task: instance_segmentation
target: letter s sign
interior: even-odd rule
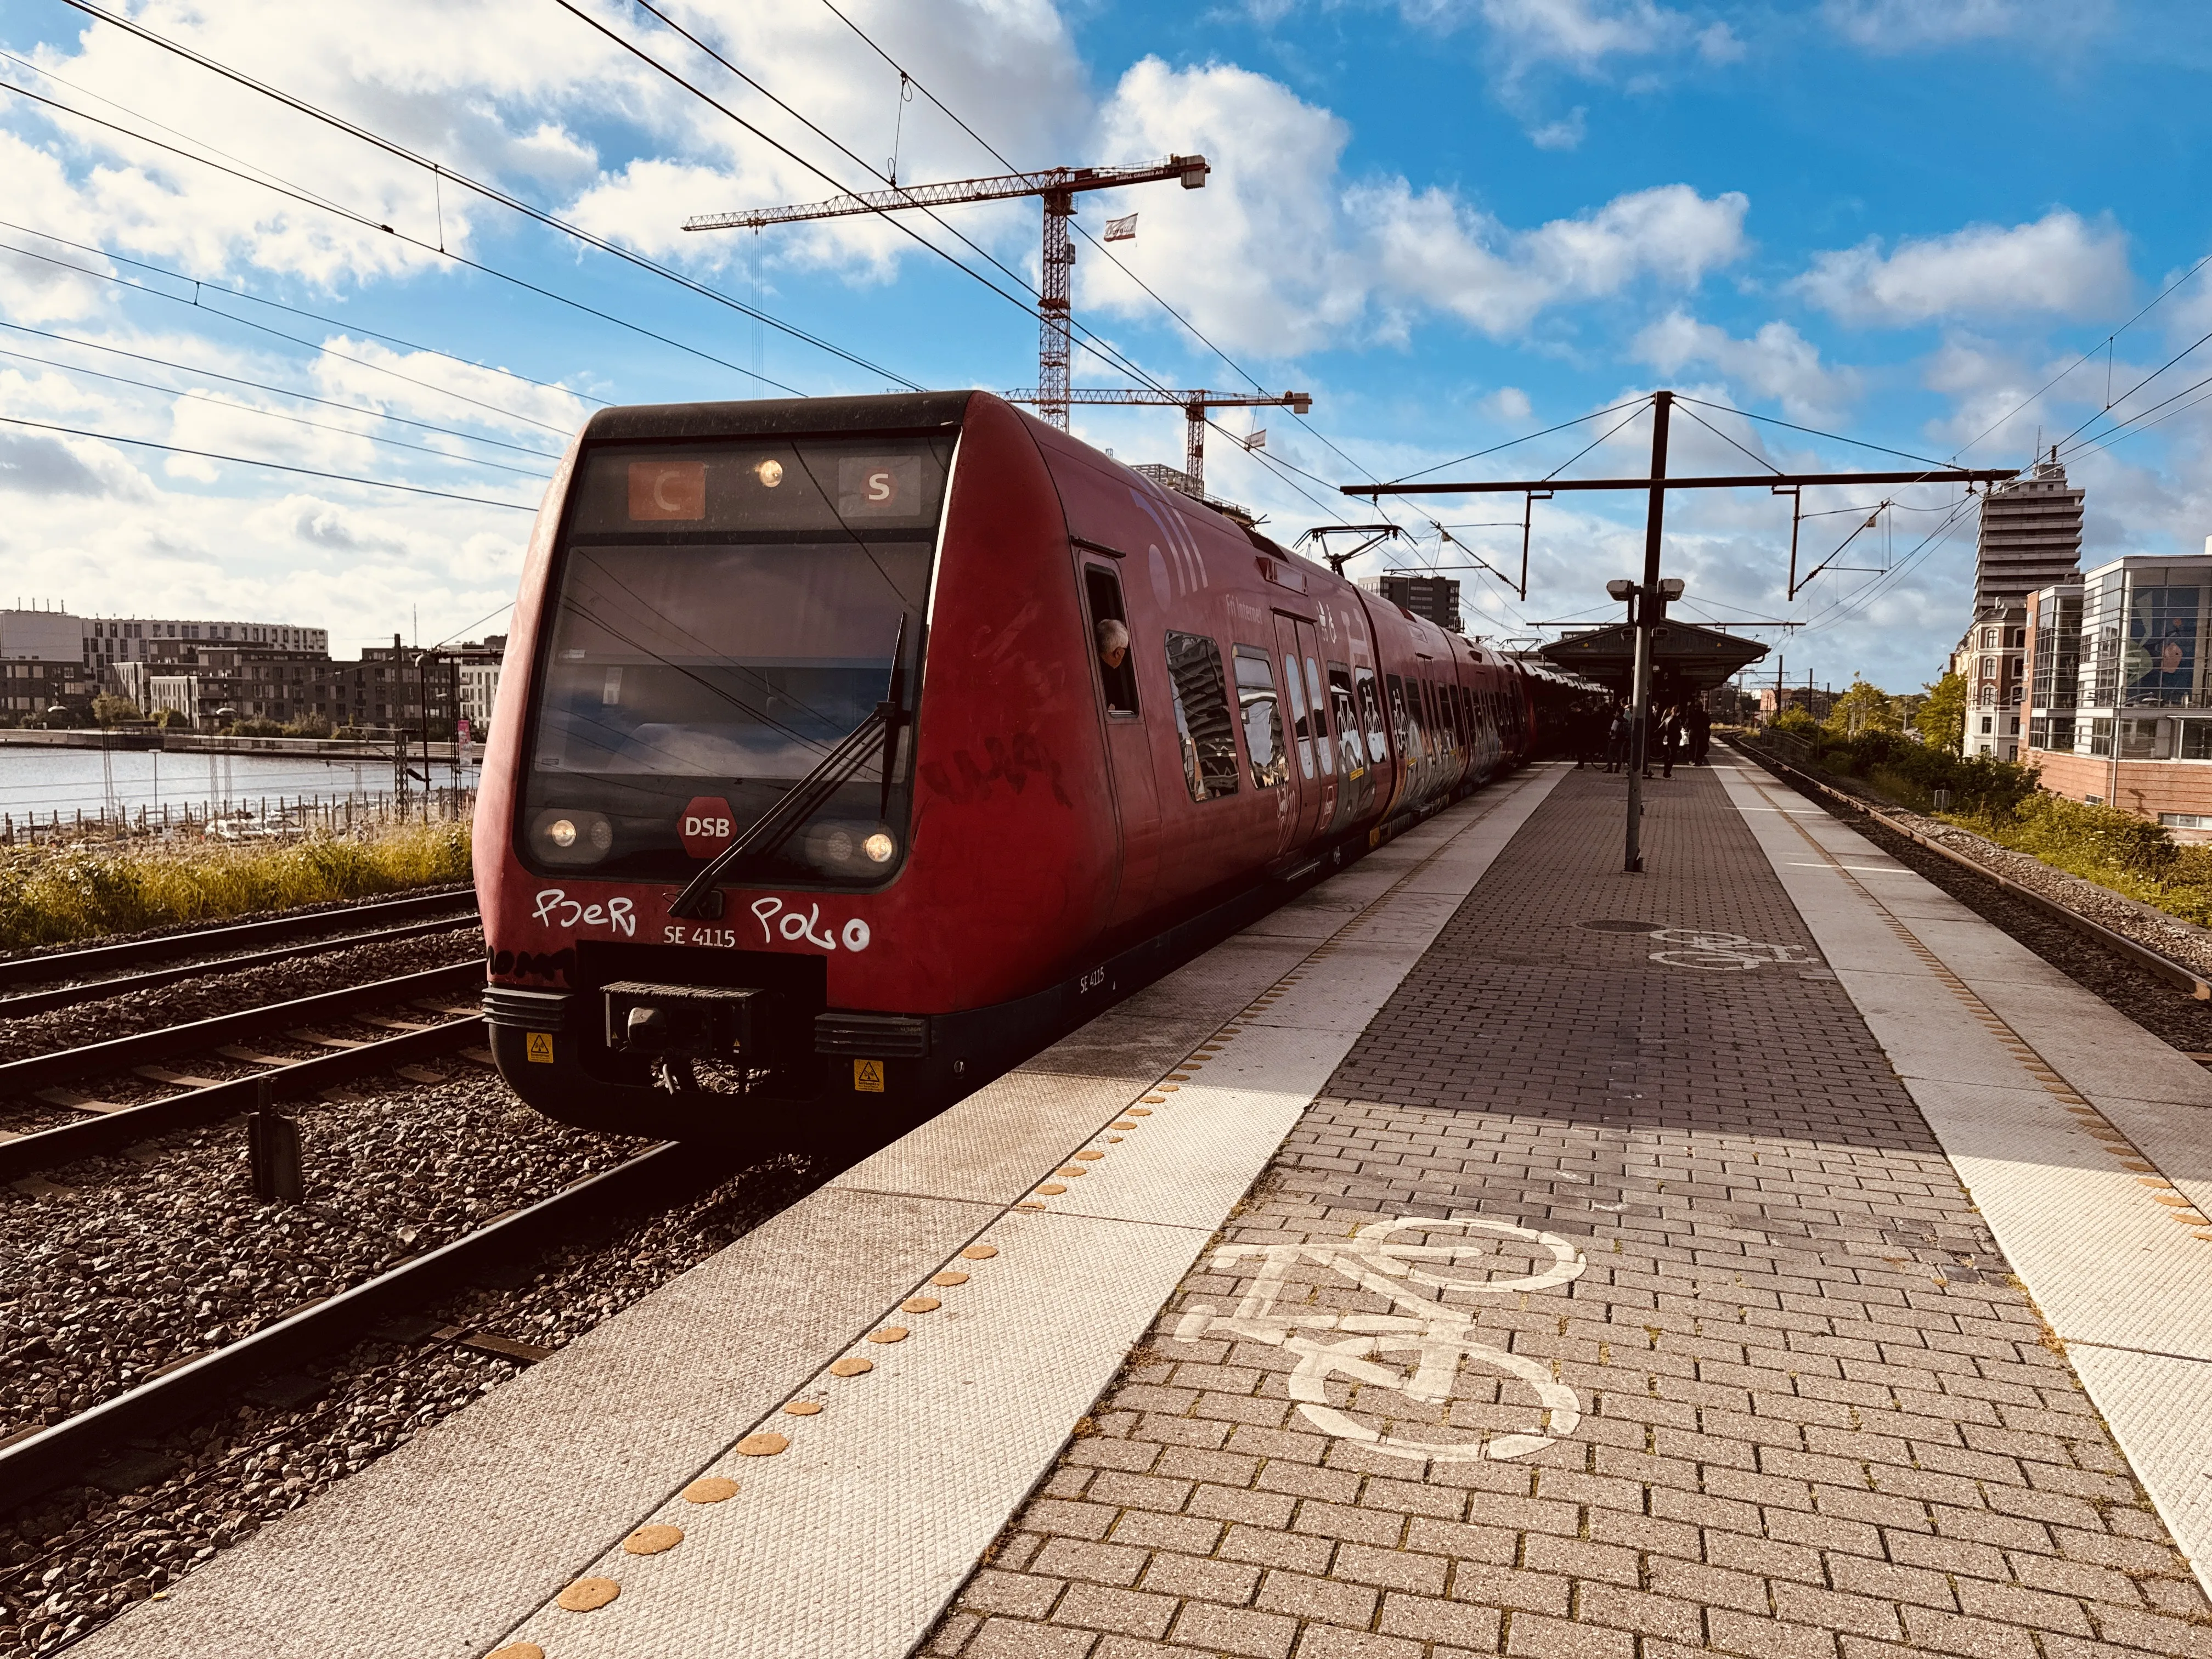
[[[888,471],[880,471],[869,473],[866,479],[867,499],[872,503],[881,503],[890,501],[894,494],[894,486],[891,476]]]

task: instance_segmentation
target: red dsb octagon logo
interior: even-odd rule
[[[730,805],[723,798],[694,798],[685,808],[679,825],[680,838],[687,853],[695,859],[708,859],[724,848],[734,839],[736,830]]]

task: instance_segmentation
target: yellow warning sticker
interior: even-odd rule
[[[555,1060],[553,1037],[551,1033],[533,1031],[526,1033],[526,1057],[530,1062],[553,1063]]]
[[[884,1063],[875,1059],[856,1059],[854,1062],[854,1087],[857,1091],[872,1092],[884,1092]]]

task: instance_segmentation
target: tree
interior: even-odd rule
[[[1962,753],[1968,702],[1968,689],[1965,678],[1957,672],[1947,670],[1936,682],[1923,688],[1927,696],[1914,717],[1919,731],[1929,747]]]
[[[104,726],[121,721],[136,721],[142,718],[141,710],[128,698],[102,693],[93,700],[92,709],[95,720]]]
[[[1830,735],[1849,738],[1868,732],[1896,732],[1902,728],[1891,696],[1862,678],[1855,677],[1850,689],[1835,700],[1824,727]]]

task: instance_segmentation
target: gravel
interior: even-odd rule
[[[121,1495],[94,1486],[70,1488],[0,1518],[0,1656],[50,1654],[136,1601],[160,1593],[194,1568],[516,1374],[520,1366],[432,1336],[392,1329],[319,1367],[282,1380],[232,1411],[168,1438],[143,1454],[143,1466],[106,1477]],[[715,1252],[799,1199],[828,1173],[787,1158],[742,1172],[701,1198],[541,1261],[534,1272],[463,1294],[416,1323],[495,1334],[554,1350]],[[611,1163],[630,1149],[569,1136]]]
[[[334,941],[329,951],[228,974],[214,964],[204,977],[182,981],[147,991],[65,1006],[0,1023],[0,1060],[9,1060],[236,1012],[482,956],[482,929],[471,921],[447,932],[376,945],[347,946]]]
[[[459,1058],[445,1062],[451,1082],[420,1086],[393,1079],[356,1085],[360,1094],[298,1103],[307,1197],[299,1206],[262,1205],[252,1195],[243,1120],[180,1132],[118,1157],[82,1160],[26,1191],[0,1188],[0,1437],[73,1415],[143,1381],[149,1370],[240,1339],[307,1302],[331,1295],[629,1156],[641,1145],[568,1130],[520,1105],[489,1071]]]

